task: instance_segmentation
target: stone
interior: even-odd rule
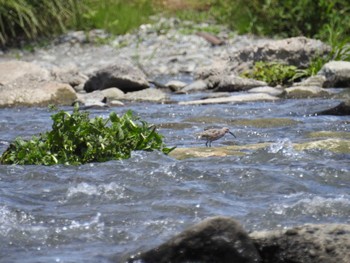
[[[282,96],[286,98],[307,98],[324,97],[328,97],[332,94],[326,89],[322,88],[318,86],[295,86],[288,88],[284,89]]]
[[[186,86],[182,89],[179,91],[182,93],[186,93],[197,92],[206,91],[208,89],[207,84],[205,81],[201,80],[197,80],[193,82]]]
[[[253,88],[248,90],[249,93],[265,93],[274,96],[279,96],[283,93],[283,89],[275,87],[266,86],[264,87],[259,87]]]
[[[78,102],[78,103],[87,107],[104,107],[106,106],[107,98],[102,92],[98,90],[90,93],[85,93],[77,94],[77,100],[74,102]]]
[[[223,263],[257,263],[261,262],[260,256],[248,235],[238,222],[230,218],[217,216],[207,219],[189,228],[158,247],[145,252],[129,259],[128,263],[141,261],[145,263],[171,263],[193,262],[212,263],[218,262]]]
[[[50,75],[49,71],[38,66],[33,63],[26,62],[22,61],[6,61],[8,62],[4,62],[0,63],[0,85],[6,85],[16,80],[17,79],[22,78],[26,76],[31,79],[35,79],[39,81],[48,80],[50,79]]]
[[[323,76],[327,79],[326,80],[324,84],[324,87],[350,87],[350,62],[346,61],[330,61],[324,65],[318,73],[318,75]]]
[[[193,105],[210,104],[231,103],[251,102],[252,101],[274,101],[279,99],[280,98],[264,93],[252,93],[248,94],[244,93],[243,94],[239,94],[227,97],[213,98],[205,99],[201,100],[183,101],[178,103],[181,105]]]
[[[304,86],[304,87],[308,86],[312,86],[323,87],[326,80],[325,76],[321,75],[313,75],[315,76],[311,76],[304,80],[300,82],[297,82],[293,83],[293,87],[300,86]]]
[[[80,86],[83,86],[88,79],[88,78],[85,74],[80,73],[76,65],[68,65],[68,66],[61,68],[56,67],[51,70],[51,78],[55,81],[68,84],[74,88],[77,91],[81,90]]]
[[[350,101],[344,101],[342,102],[336,106],[326,110],[315,113],[315,115],[328,115],[343,116],[350,115]]]
[[[316,225],[308,224],[284,230],[280,230],[253,232],[250,235],[259,251],[264,263],[283,263],[287,262],[300,263],[346,263],[350,262],[350,225],[340,224],[324,224]]]
[[[101,91],[102,95],[108,99],[109,100],[117,100],[124,99],[125,95],[124,92],[117,88],[109,88]]]
[[[45,107],[51,104],[58,105],[71,105],[77,98],[76,92],[74,90],[71,86],[67,84],[50,81],[46,81],[40,82],[34,80],[30,80],[25,76],[0,88],[0,107],[28,106],[36,106]]]
[[[302,37],[295,37],[279,40],[274,40],[245,48],[234,53],[230,57],[230,66],[232,71],[237,72],[242,72],[252,67],[254,63],[258,61],[275,62],[279,62],[290,65],[293,65],[299,68],[307,68],[312,58],[323,56],[327,54],[331,51],[331,47],[318,40]]]
[[[119,88],[121,90],[126,93],[127,92],[138,91],[144,89],[149,88],[149,84],[146,76],[142,71],[133,65],[129,62],[125,61],[119,61],[118,64],[111,65],[99,70],[93,74],[85,84],[84,88],[87,92],[91,92],[95,90],[101,90],[113,87]]]
[[[207,79],[207,82],[210,82],[209,86],[211,86],[215,91],[220,92],[226,92],[245,91],[256,87],[267,86],[266,82],[253,79],[238,77],[240,76],[230,75],[221,75],[217,76],[213,76]]]
[[[138,91],[126,93],[124,97],[125,100],[143,101],[162,102],[163,102],[168,100],[168,97],[166,93],[158,89],[153,88],[150,88],[146,89]]]
[[[175,92],[179,91],[187,85],[186,83],[178,80],[172,80],[168,81],[165,85],[165,87],[169,88],[170,90]]]

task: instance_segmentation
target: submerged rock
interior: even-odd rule
[[[248,235],[238,222],[228,217],[213,217],[205,220],[189,228],[160,246],[145,252],[133,258],[129,259],[128,263],[137,262],[152,263],[182,263],[186,262],[219,263],[257,263],[261,262],[260,257],[252,241]]]

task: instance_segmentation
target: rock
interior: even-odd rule
[[[193,226],[171,239],[167,242],[158,247],[142,253],[136,257],[129,259],[128,263],[141,261],[145,263],[173,263],[192,262],[213,263],[217,262],[224,263],[257,263],[261,262],[259,255],[248,235],[238,222],[228,217],[213,217],[205,220]]]
[[[197,92],[206,91],[208,88],[207,83],[205,81],[201,80],[197,80],[186,86],[182,89],[179,91],[182,93],[186,93]]]
[[[176,80],[172,80],[170,81],[165,84],[165,87],[169,88],[170,90],[175,92],[179,91],[187,85],[186,83],[181,81]]]
[[[212,98],[200,100],[186,101],[179,102],[180,105],[192,105],[209,104],[230,103],[237,103],[255,101],[272,101],[277,100],[280,98],[263,93],[251,93],[249,94],[238,94],[233,96],[216,98]]]
[[[99,70],[93,74],[85,84],[84,88],[87,92],[91,92],[95,90],[101,90],[113,87],[119,88],[121,90],[126,93],[127,92],[138,91],[144,89],[149,88],[149,84],[147,80],[146,75],[139,69],[128,62],[123,61],[119,61],[118,64],[111,65]]]
[[[310,77],[300,82],[297,82],[293,83],[293,87],[298,86],[312,86],[323,87],[326,80],[325,76],[319,75],[313,75],[315,76],[310,76]]]
[[[318,75],[324,76],[326,78],[326,82],[324,83],[324,87],[350,87],[350,62],[344,61],[332,61],[325,64],[318,73]]]
[[[315,113],[315,115],[330,115],[343,116],[350,115],[350,101],[344,101],[346,102],[342,102],[338,105],[330,109],[325,110],[320,112]]]
[[[327,54],[331,51],[331,47],[325,44],[319,40],[311,39],[304,37],[294,37],[286,39],[269,41],[269,42],[245,48],[246,49],[239,50],[230,56],[231,68],[234,72],[241,72],[252,67],[255,62],[260,61],[280,62],[286,64],[295,66],[299,68],[307,68],[312,58],[323,56]]]
[[[207,79],[207,82],[211,83],[207,86],[210,86],[216,90],[214,91],[222,92],[226,92],[245,91],[256,87],[267,86],[267,82],[259,81],[254,79],[244,78],[238,76],[232,75],[221,75],[217,76],[212,76]]]
[[[324,97],[328,97],[332,94],[331,93],[325,89],[322,88],[317,86],[294,86],[296,87],[292,87],[284,89],[282,96],[286,98],[305,98]]]
[[[85,106],[86,107],[97,107],[95,108],[105,107],[107,106],[106,101],[107,103],[107,97],[101,92],[103,91],[93,91],[95,92],[87,93],[77,94],[77,100],[74,102],[78,102],[80,104]]]
[[[74,90],[71,86],[67,84],[50,81],[39,82],[34,80],[30,80],[25,76],[0,88],[0,107],[27,106],[47,106],[51,104],[58,105],[71,105],[77,98],[76,92]]]
[[[6,61],[8,62],[4,62],[0,63],[0,85],[6,85],[16,80],[17,79],[22,78],[25,76],[29,77],[27,78],[35,79],[39,81],[48,80],[50,79],[50,72],[32,63],[21,61]]]
[[[69,66],[62,68],[57,68],[57,67],[51,70],[51,76],[53,80],[59,82],[68,84],[73,87],[76,91],[79,91],[83,89],[79,88],[84,85],[88,79],[89,78],[85,75],[79,72],[78,68],[74,65],[69,65]]]
[[[299,263],[346,263],[350,262],[350,225],[340,224],[324,224],[322,225],[307,225],[299,226],[285,230],[281,230],[256,232],[251,233],[250,235],[259,251],[264,263],[284,263],[288,262]]]
[[[267,86],[265,87],[259,87],[253,88],[247,91],[250,93],[263,93],[268,94],[272,96],[279,96],[283,93],[283,89],[274,87]]]
[[[124,92],[117,88],[109,88],[101,91],[102,95],[108,99],[109,100],[117,100],[124,99],[125,95]]]
[[[130,92],[125,94],[124,99],[127,100],[145,101],[162,102],[167,101],[168,99],[168,97],[166,93],[158,89],[153,88],[149,88],[140,91]]]

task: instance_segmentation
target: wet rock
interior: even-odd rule
[[[253,79],[238,77],[240,76],[230,75],[215,75],[210,77],[206,80],[209,84],[207,85],[215,90],[215,91],[220,92],[226,92],[245,91],[256,87],[267,86],[266,82]]]
[[[320,140],[302,143],[293,145],[294,149],[299,151],[310,150],[324,150],[329,151],[340,154],[349,154],[350,152],[350,140],[335,138],[330,138],[328,139]]]
[[[103,91],[93,91],[95,92],[87,93],[78,93],[77,95],[77,99],[75,102],[75,103],[79,103],[79,105],[83,105],[87,107],[104,107],[106,106],[107,98],[102,92]]]
[[[168,81],[165,85],[165,87],[169,88],[170,90],[175,92],[179,91],[187,85],[186,83],[181,81],[175,80],[170,80],[172,81]]]
[[[316,115],[330,115],[341,116],[350,115],[350,101],[345,101],[343,102],[342,102],[338,105],[332,108],[321,111],[314,114]]]
[[[39,81],[48,80],[50,79],[50,75],[49,71],[38,66],[33,63],[21,61],[6,61],[8,62],[4,62],[0,63],[0,85],[5,85],[10,83],[16,80],[17,79],[22,78],[26,76],[29,79],[35,79]]]
[[[285,230],[254,232],[250,234],[250,235],[259,251],[264,263],[284,263],[288,262],[299,263],[346,263],[350,262],[350,225],[340,224],[324,224],[322,225],[307,225],[299,226]]]
[[[179,91],[182,93],[186,93],[197,92],[206,91],[208,88],[207,83],[205,81],[201,80],[197,80],[187,85],[182,89]]]
[[[295,37],[286,39],[269,41],[269,42],[245,48],[246,49],[239,50],[230,56],[231,63],[231,69],[236,72],[241,72],[252,67],[255,62],[260,61],[270,61],[279,62],[290,65],[293,65],[299,68],[307,68],[312,58],[319,57],[329,53],[332,49],[329,46],[318,40],[306,38],[307,37]]]
[[[84,88],[87,92],[91,92],[95,90],[101,90],[113,87],[119,88],[121,90],[126,93],[127,92],[138,91],[144,89],[149,88],[149,84],[147,80],[146,76],[141,70],[134,66],[130,63],[125,61],[119,61],[118,64],[111,65],[99,70],[93,74],[85,84]]]
[[[169,99],[166,93],[158,89],[153,88],[149,88],[147,89],[146,89],[138,91],[126,93],[124,97],[125,100],[146,101],[159,102],[164,102],[168,100]]]
[[[71,105],[77,98],[76,92],[74,90],[71,86],[67,84],[50,81],[46,81],[40,82],[36,80],[30,80],[25,76],[10,83],[0,88],[0,107],[27,106],[47,106],[51,104],[58,105]]]
[[[128,262],[140,262],[136,260],[141,260],[145,263],[170,263],[196,262],[209,263],[217,262],[224,263],[257,263],[261,262],[259,255],[248,235],[243,229],[238,222],[230,218],[224,217],[213,217],[205,220],[193,226],[171,239],[167,242],[156,248],[140,254],[136,257],[129,260]]]
[[[272,87],[267,86],[265,87],[259,87],[253,88],[247,91],[250,93],[265,93],[274,96],[279,96],[283,93],[283,89],[282,88]]]
[[[279,99],[278,97],[272,96],[268,94],[262,93],[252,93],[248,94],[244,93],[243,94],[239,94],[227,97],[213,98],[206,99],[200,100],[187,101],[179,102],[180,105],[191,105],[210,104],[231,103],[251,102],[252,101],[274,101]]]
[[[324,87],[350,87],[350,62],[344,61],[332,61],[325,64],[318,73],[318,75],[324,76],[326,78],[326,82],[324,83]]]
[[[324,97],[328,97],[332,94],[326,89],[322,88],[318,86],[294,86],[296,87],[292,87],[284,89],[282,96],[286,98],[305,98]]]

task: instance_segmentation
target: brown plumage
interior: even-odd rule
[[[203,131],[205,132],[198,133],[198,139],[206,140],[206,145],[207,147],[211,147],[211,144],[212,142],[221,138],[227,133],[228,133],[235,137],[236,139],[236,136],[231,132],[230,132],[229,128],[225,127],[224,127],[220,129],[210,129]]]

